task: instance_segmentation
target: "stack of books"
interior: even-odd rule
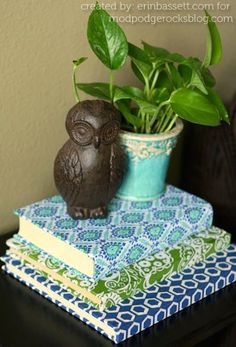
[[[75,221],[66,213],[66,205],[60,196],[55,196],[16,210],[20,220],[19,232],[7,241],[8,249],[2,259],[4,263],[3,269],[20,281],[115,342],[118,343],[126,339],[228,285],[236,280],[236,246],[230,243],[230,234],[211,225],[213,214],[211,205],[199,198],[172,186],[167,186],[166,193],[159,200],[144,202],[127,201],[115,198],[110,204],[108,217],[104,219]]]

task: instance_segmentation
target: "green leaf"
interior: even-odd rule
[[[190,80],[191,85],[199,89],[202,93],[207,94],[208,94],[208,92],[205,85],[203,78],[201,75],[202,74],[198,71],[194,70],[192,73],[191,82]]]
[[[129,44],[129,56],[132,58],[131,63],[131,67],[134,73],[141,82],[145,84],[146,75],[147,73],[147,75],[151,72],[152,68],[152,64],[150,63],[148,55],[140,48],[130,43]],[[142,72],[140,71],[143,67],[144,70],[146,70]],[[141,65],[141,64],[143,64],[142,68]],[[148,72],[145,74],[145,71]],[[139,64],[140,66],[136,66]],[[146,69],[145,67],[146,65]]]
[[[137,91],[139,89],[134,87],[130,87],[124,86],[126,87],[116,87],[114,93],[114,102],[116,102],[120,100],[124,100],[129,99],[134,101],[137,99],[141,99],[137,94],[141,95],[140,94],[141,90]]]
[[[180,88],[172,93],[170,100],[170,103],[174,112],[180,117],[190,122],[197,124],[212,126],[216,126],[220,124],[220,116],[218,111],[214,104],[209,101],[207,97],[195,91],[185,88]]]
[[[117,87],[116,89],[115,87],[114,93],[113,100],[115,103],[120,100],[133,99],[133,96],[126,91],[121,88]]]
[[[137,68],[141,74],[144,80],[148,80],[151,72],[152,72],[152,66],[150,64],[142,62],[142,61],[137,60],[133,58],[132,57],[132,61]]]
[[[117,104],[118,108],[128,123],[132,124],[135,127],[141,127],[143,123],[142,119],[140,118],[139,118],[133,114],[131,112],[129,108],[126,104],[127,103],[121,102],[123,101],[119,101],[115,104]]]
[[[111,17],[107,12],[96,6],[92,12],[89,17],[87,31],[87,35],[89,43],[93,51],[103,64],[107,66],[109,69],[114,70],[119,69],[124,63],[128,54],[128,45],[126,37],[123,31],[116,22],[113,21]]]
[[[172,84],[169,79],[167,74],[166,71],[161,71],[158,77],[156,85],[157,88],[161,88],[165,87],[166,88],[170,91],[172,91],[173,87],[172,89]]]
[[[166,58],[167,61],[175,63],[180,63],[184,61],[185,59],[186,58],[182,55],[177,53],[171,53],[173,54],[169,54]]]
[[[141,111],[147,114],[151,115],[155,114],[158,110],[158,109],[157,105],[151,103],[146,101],[146,100],[141,99],[137,98],[134,98],[133,101],[136,102],[136,103],[139,107]]]
[[[215,86],[216,82],[216,81],[214,77],[209,69],[203,66],[201,69],[201,72],[204,79],[204,81],[207,87],[211,87]]]
[[[192,70],[189,66],[181,64],[178,66],[178,70],[183,80],[186,84],[190,83],[192,75]]]
[[[168,65],[170,72],[172,80],[176,88],[180,88],[182,86],[183,82],[181,76],[178,71],[174,65],[175,64],[169,63]]]
[[[217,108],[219,112],[221,120],[229,124],[230,123],[229,118],[228,112],[227,111],[220,97],[214,89],[208,88],[208,98]]]
[[[221,38],[218,30],[216,25],[212,20],[211,16],[209,15],[207,11],[205,11],[205,13],[208,19],[208,30],[207,43],[206,52],[203,65],[206,66],[206,67],[210,65],[217,64],[221,61],[222,55],[222,49]]]
[[[161,59],[162,59],[166,58],[169,54],[168,50],[150,45],[147,43],[143,41],[142,42],[144,49],[144,50],[152,60]]]
[[[143,89],[142,91],[140,88],[128,86],[124,86],[123,88],[122,86],[122,90],[129,94],[130,95],[132,95],[134,97],[142,98],[146,97],[144,95]]]
[[[180,74],[174,65],[175,64],[170,63],[166,63],[166,71],[168,75],[169,80],[171,81],[176,88],[180,88],[183,84],[183,82]]]
[[[162,87],[164,88],[155,88],[153,91],[152,96],[152,100],[156,102],[158,104],[159,104],[169,99],[170,93],[166,87]]]
[[[105,83],[79,83],[75,85],[77,86],[77,88],[88,94],[92,96],[97,97],[101,99],[110,100],[110,97],[109,84]]]
[[[201,67],[201,63],[198,63],[200,62],[196,59],[192,57],[189,57],[187,58],[181,62],[182,65],[186,65],[187,66],[193,70],[198,69]]]
[[[144,50],[148,55],[152,61],[160,60],[166,62],[164,61],[176,63],[180,63],[184,60],[185,60],[184,56],[178,53],[171,53],[167,50],[163,48],[155,47],[143,41],[142,42],[144,49]]]
[[[142,112],[152,114],[156,113],[158,111],[158,107],[154,104],[138,97],[136,97],[129,93],[125,90],[122,88],[118,88],[118,87],[115,89],[113,101],[116,102],[121,100],[125,100],[129,99],[135,102],[139,107]]]
[[[83,63],[83,62],[89,58],[86,57],[82,57],[76,60],[73,60],[73,65],[76,67]]]
[[[202,92],[205,94],[207,94],[208,93],[206,87],[204,78],[202,72],[202,68],[200,60],[199,59],[190,57],[186,59],[181,63],[182,68],[180,68],[180,71],[185,72],[183,73],[188,74],[186,67],[187,67],[192,70],[191,74],[191,78],[189,82],[191,85],[197,88]],[[185,82],[189,77],[189,75],[185,75]]]
[[[140,48],[129,42],[128,45],[128,54],[130,57],[143,62],[145,63],[149,63],[149,58],[145,51]]]
[[[140,81],[144,84],[145,84],[145,80],[144,80],[143,76],[135,64],[131,61],[131,67],[134,73],[138,79]]]

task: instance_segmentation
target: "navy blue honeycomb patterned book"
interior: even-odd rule
[[[90,326],[116,343],[118,343],[174,314],[209,295],[236,281],[236,245],[232,245],[225,251],[216,253],[216,255],[209,257],[203,262],[197,264],[191,268],[187,268],[179,274],[175,273],[165,280],[158,284],[152,286],[117,305],[112,306],[103,311],[100,311],[94,307],[86,303],[70,292],[62,287],[57,282],[45,277],[41,274],[33,267],[19,259],[6,256],[1,259],[5,262],[4,270],[46,298]]]

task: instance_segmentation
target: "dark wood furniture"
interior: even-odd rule
[[[236,236],[236,144],[236,93],[232,101],[230,109],[231,123],[230,125],[224,123],[219,127],[206,127],[198,125],[186,124],[184,134],[182,153],[182,160],[180,165],[182,169],[181,182],[181,188],[193,194],[203,198],[212,204],[214,211],[214,224],[221,227]]]
[[[114,346],[113,343],[67,313],[4,273],[0,270],[0,347],[103,347]],[[204,347],[212,346],[231,347],[236,347],[236,284],[233,284],[175,315],[120,344],[119,346],[135,347],[139,346],[146,347],[155,346],[159,347],[170,346],[189,347],[193,346]],[[12,234],[8,234],[0,238],[0,255],[4,254],[6,248],[5,241]]]

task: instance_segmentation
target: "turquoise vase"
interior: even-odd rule
[[[177,142],[177,138],[183,127],[182,120],[178,119],[174,128],[168,132],[160,134],[139,134],[123,131],[120,133],[121,144],[124,148],[126,155],[126,171],[122,183],[116,195],[119,198],[137,201],[147,201],[155,199],[161,196],[165,192],[166,176],[170,159],[170,155]]]

